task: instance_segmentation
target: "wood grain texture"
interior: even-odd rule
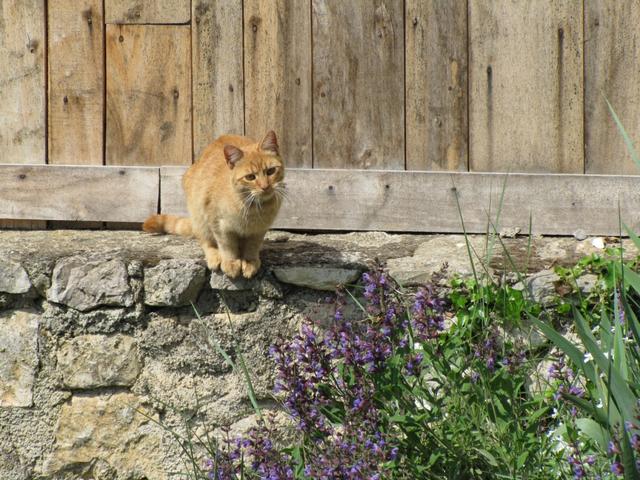
[[[640,177],[595,175],[414,172],[354,170],[288,169],[287,176],[289,199],[283,206],[273,227],[288,229],[412,231],[417,232],[462,232],[455,196],[459,198],[467,232],[486,233],[488,223],[487,214],[490,205],[497,206],[506,177],[506,188],[499,227],[519,227],[523,232],[527,232],[531,212],[533,233],[569,235],[579,228],[591,235],[618,235],[618,200],[622,208],[622,218],[634,231],[640,229],[640,193],[637,188]],[[185,167],[161,168],[161,212],[188,216],[180,181]]]
[[[80,221],[114,221],[137,222],[144,220],[147,216],[156,212],[159,192],[158,169],[141,167],[68,166],[0,165],[0,218],[19,218]]]
[[[311,87],[311,28],[309,0],[277,0],[270,2],[259,0],[244,0],[245,127],[246,135],[259,140],[272,128],[278,135],[282,155],[288,166],[312,166]]]
[[[476,171],[492,171],[582,173],[584,165],[583,145],[583,57],[582,2],[567,0],[510,1],[506,0],[469,0],[470,88],[469,98],[470,106],[470,169]]]
[[[48,51],[49,92],[48,103],[48,143],[49,147],[48,164],[87,164],[102,165],[104,158],[104,119],[104,51],[103,40],[104,30],[102,6],[102,0],[49,0],[48,29],[49,46]]]
[[[467,51],[467,2],[443,0],[407,0],[406,5],[405,30],[406,111],[406,169],[411,170],[433,170],[464,171],[468,170]]]
[[[45,34],[45,11],[44,0],[5,0],[0,3],[0,164],[17,161],[27,163],[46,163],[45,122],[46,111],[45,62],[46,41]]]
[[[314,74],[313,95],[313,138],[314,166],[321,168],[365,168],[404,169],[404,13],[402,0],[313,0],[313,70]]]
[[[640,138],[640,105],[638,101],[638,72],[640,68],[640,2],[636,1],[613,2],[606,0],[590,0],[585,3],[585,17],[584,21],[585,41],[585,167],[586,173],[635,174],[640,172],[627,151],[622,136],[618,130],[608,109],[604,97],[608,98],[626,129],[637,145]]]
[[[190,164],[192,160],[191,117],[190,30],[188,26],[152,26],[106,25],[107,73],[106,163],[110,165],[139,165]]]
[[[105,0],[105,17],[107,23],[122,24],[185,24],[189,22],[191,17],[191,0]]]
[[[0,164],[13,162],[30,163],[46,163],[46,91],[45,68],[46,43],[45,26],[45,0],[0,0]],[[0,220],[0,229],[38,229],[46,227],[46,222],[14,220]]]
[[[243,46],[243,19],[242,0],[193,0],[192,40],[193,92],[193,149],[196,160],[207,145],[222,134],[244,134]]]

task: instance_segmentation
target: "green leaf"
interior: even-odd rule
[[[602,450],[606,451],[610,437],[608,430],[603,427],[602,425],[590,418],[580,418],[576,420],[576,424],[579,430],[588,437],[595,441],[599,445]]]
[[[605,96],[606,102],[609,110],[615,122],[617,127],[621,134],[625,143],[627,150],[635,164],[640,168],[640,158],[634,147],[633,143],[613,108],[611,104]]]
[[[640,237],[637,236],[633,230],[629,228],[626,224],[622,223],[625,230],[633,242],[636,247],[640,250]]]
[[[519,469],[523,467],[528,457],[529,453],[528,451],[524,451],[523,453],[518,456],[516,463],[516,468]]]
[[[498,467],[498,463],[494,456],[489,452],[485,450],[480,448],[476,448],[475,450],[479,453],[488,461],[491,466]]]

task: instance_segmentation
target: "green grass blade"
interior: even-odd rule
[[[600,370],[606,373],[608,378],[608,385],[612,398],[624,420],[631,420],[633,413],[636,404],[636,400],[628,384],[624,381],[620,372],[614,365],[610,358],[607,358],[604,353],[597,344],[582,314],[576,309],[574,309],[575,324],[578,333],[587,351],[591,353]]]
[[[605,96],[605,101],[617,127],[622,136],[626,146],[627,150],[635,164],[640,170],[640,159],[631,139],[621,122],[608,99]]]
[[[529,317],[535,326],[542,331],[542,333],[573,361],[575,365],[580,367],[591,382],[596,382],[595,368],[591,362],[584,363],[584,354],[572,343],[559,333],[550,325],[530,315]]]
[[[631,239],[638,250],[640,250],[640,237],[637,236],[636,233],[625,224],[623,222],[623,226],[625,230]]]

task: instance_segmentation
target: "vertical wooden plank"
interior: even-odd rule
[[[640,3],[636,1],[613,2],[608,0],[590,0],[585,3],[585,156],[585,173],[612,174],[636,174],[640,173],[625,147],[624,142],[611,116],[603,96],[608,98],[629,134],[638,142],[640,138],[640,106],[638,102],[638,72],[640,68]]]
[[[111,165],[153,165],[190,164],[192,156],[190,46],[190,26],[151,26],[107,25],[106,34],[107,72],[106,164]]]
[[[406,118],[406,169],[411,170],[467,170],[468,121],[467,104],[467,2],[443,0],[407,0],[405,22]]]
[[[103,161],[104,66],[103,23],[102,0],[49,0],[48,29],[49,45],[48,52],[49,90],[48,141],[49,147],[48,163],[55,164],[81,165],[86,164],[101,165]]]
[[[44,0],[2,0],[0,4],[0,163],[46,163],[46,91],[45,68],[46,42],[45,25],[45,7]],[[0,229],[34,229],[46,227],[46,221],[0,220]]]
[[[46,95],[45,86],[45,52],[46,48],[45,29],[45,13],[44,0],[3,0],[0,5],[0,163],[46,163],[45,124]]]
[[[470,93],[470,169],[476,171],[548,172],[555,173],[582,173],[584,168],[583,119],[583,16],[582,3],[571,0],[547,0],[525,1],[497,0],[469,0]]]
[[[191,0],[105,0],[105,17],[107,23],[122,24],[184,24],[189,22],[191,17]]]
[[[193,148],[196,160],[207,145],[222,134],[244,134],[243,50],[242,0],[194,0],[193,5],[192,41],[193,97]]]
[[[313,0],[313,60],[314,82],[313,88],[314,166],[324,168],[367,168],[404,169],[404,13],[402,0]]]
[[[260,140],[271,128],[279,135],[280,146],[287,165],[295,167],[312,167],[311,130],[311,28],[309,0],[277,0],[273,3],[260,0],[244,0],[245,76],[245,132],[249,136]]]

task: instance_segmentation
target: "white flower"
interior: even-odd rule
[[[583,359],[584,363],[588,363],[588,362],[593,360],[593,357],[591,353],[590,352],[586,352],[588,353],[585,353]]]
[[[553,411],[551,417],[555,419],[556,418],[557,418],[559,413],[557,409],[558,408],[553,408]]]
[[[600,325],[595,325],[591,331],[591,332],[595,334],[596,333],[599,331],[600,327]]]
[[[597,402],[596,408],[599,408],[600,409],[604,407],[602,399],[599,399],[598,404]]]
[[[417,342],[415,342],[413,347],[415,351],[416,350],[423,350],[423,345],[421,343]]]

